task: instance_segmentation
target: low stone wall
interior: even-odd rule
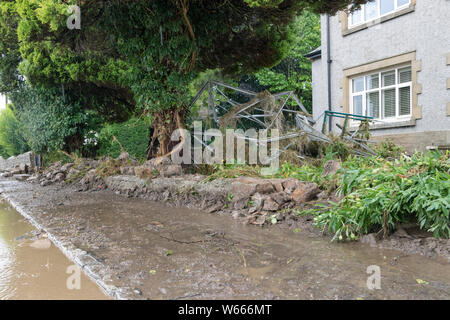
[[[22,154],[15,157],[11,157],[7,159],[3,159],[0,155],[0,172],[2,171],[6,171],[11,170],[21,165],[25,165],[31,168],[35,167],[34,157],[34,153],[32,152],[29,152]]]

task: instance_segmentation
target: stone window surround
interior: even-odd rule
[[[422,108],[418,104],[418,95],[422,93],[422,86],[418,82],[418,78],[417,73],[421,71],[421,61],[416,59],[416,52],[414,51],[408,53],[377,61],[349,68],[343,70],[344,77],[341,81],[340,87],[343,95],[339,105],[343,110],[344,113],[349,113],[350,109],[350,79],[356,76],[361,75],[368,74],[372,72],[379,71],[386,69],[391,69],[405,64],[410,62],[412,77],[412,106],[411,104],[412,115],[410,120],[397,122],[377,124],[372,124],[370,129],[383,129],[408,126],[414,126],[417,120],[422,118]],[[350,127],[349,130],[355,129]]]
[[[342,36],[346,36],[353,33],[369,28],[371,26],[382,23],[384,22],[398,17],[415,11],[416,1],[418,0],[412,0],[409,6],[405,8],[391,13],[382,17],[353,27],[349,27],[348,19],[349,19],[348,13],[344,11],[339,12],[339,20],[341,24],[342,30]]]
[[[446,65],[449,66],[450,66],[450,52],[446,54]],[[449,116],[450,116],[450,102],[448,102],[446,108],[446,115]],[[450,78],[447,78],[446,85],[448,91],[450,88]]]

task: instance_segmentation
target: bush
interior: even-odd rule
[[[24,153],[29,150],[29,148],[22,134],[22,130],[21,125],[17,119],[13,111],[10,107],[8,107],[0,112],[0,144],[1,148],[0,152],[3,157],[13,156]]]
[[[397,158],[401,156],[401,154],[405,152],[404,148],[398,145],[394,144],[391,140],[387,139],[382,142],[376,145],[373,149],[380,157],[385,158]]]
[[[98,136],[98,140],[99,146],[98,155],[103,156],[111,156],[115,158],[119,156],[122,151],[126,151],[134,158],[140,160],[146,159],[146,152],[149,140],[149,123],[145,120],[134,118],[132,118],[126,122],[118,124],[108,124],[102,128]]]
[[[60,90],[55,89],[33,88],[26,87],[12,95],[12,100],[18,111],[18,115],[23,125],[24,135],[32,150],[40,153],[45,152],[50,152],[62,149],[71,152],[82,146],[81,138],[84,132],[88,130],[89,114],[82,107],[77,99],[68,94],[69,92],[63,97]]]
[[[346,239],[355,239],[360,235],[383,229],[385,234],[394,229],[396,224],[415,220],[421,228],[433,233],[435,237],[450,238],[450,153],[443,155],[437,151],[424,154],[416,153],[411,157],[404,155],[398,159],[390,161],[377,157],[362,158],[350,157],[342,166],[346,169],[340,171],[338,180],[339,187],[337,191],[343,198],[340,202],[302,213],[311,213],[315,215],[315,226],[322,228],[328,228],[339,240]]]

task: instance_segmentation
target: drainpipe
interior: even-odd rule
[[[332,64],[330,49],[331,40],[330,39],[330,17],[327,13],[326,18],[326,27],[327,47],[327,71],[328,91],[328,110],[332,112],[331,93],[331,62]],[[329,120],[329,132],[333,131],[332,130],[332,117],[330,117]]]

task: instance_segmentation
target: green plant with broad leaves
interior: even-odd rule
[[[403,155],[396,160],[387,160],[380,157],[372,157],[364,158],[351,156],[342,164],[343,168],[336,174],[337,184],[337,195],[343,198],[338,202],[331,202],[327,205],[318,205],[318,208],[303,211],[298,214],[314,214],[314,224],[319,228],[327,229],[334,234],[334,239],[345,240],[355,240],[361,235],[382,230],[386,234],[393,230],[396,224],[413,221],[417,222],[419,227],[433,233],[434,237],[450,238],[450,153],[430,152],[426,154],[417,153],[412,156]],[[284,165],[281,170],[289,176],[308,181],[320,182],[321,167],[315,168],[308,166],[294,168]],[[320,187],[325,186],[323,181]]]

